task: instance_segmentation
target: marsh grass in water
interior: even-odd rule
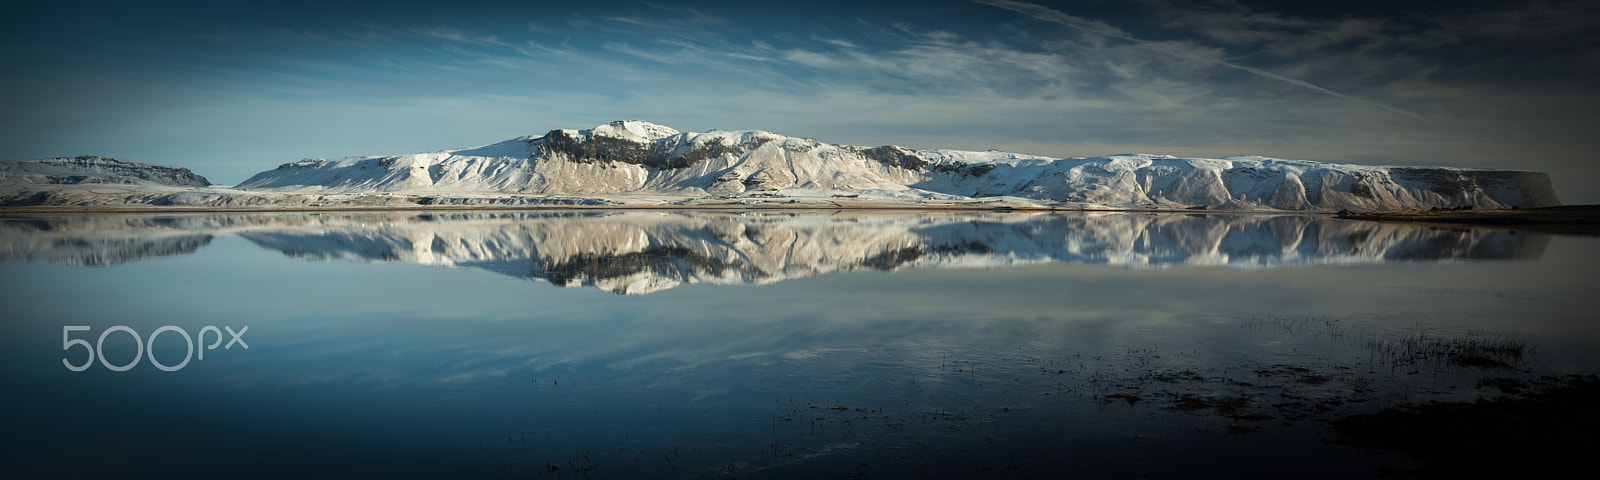
[[[1109,473],[1132,471],[1138,455],[1102,452],[1100,458],[1082,459],[1056,445],[1052,434],[1034,424],[1060,421],[1054,412],[1091,410],[1108,419],[1131,414],[1152,425],[1125,435],[1127,442],[1146,442],[1182,437],[1272,441],[1291,429],[1306,439],[1303,449],[1339,449],[1318,441],[1335,439],[1342,431],[1330,427],[1348,418],[1475,396],[1486,399],[1531,389],[1526,372],[1501,366],[1525,363],[1532,349],[1521,342],[1473,331],[1455,337],[1427,331],[1345,327],[1350,322],[1330,317],[1247,319],[1242,324],[1267,343],[1280,343],[1305,352],[1269,360],[1231,359],[1223,352],[1167,346],[1120,346],[1096,353],[1072,353],[1019,349],[1015,352],[921,352],[935,369],[905,372],[903,377],[878,378],[862,390],[805,390],[806,381],[785,381],[760,417],[761,432],[744,443],[695,442],[671,445],[642,443],[644,432],[632,432],[608,445],[585,445],[541,458],[518,455],[524,464],[539,465],[540,477],[581,477],[602,473],[651,475],[699,474],[714,478],[780,477],[804,471],[844,477],[961,477],[954,472],[983,473],[1073,471]],[[900,346],[870,346],[856,352],[865,359],[919,355]],[[1377,448],[1383,445],[1343,441],[1344,445]],[[1413,468],[1402,461],[1395,471]]]
[[[1464,336],[1454,337],[1443,336],[1419,331],[1397,336],[1384,336],[1365,339],[1365,347],[1384,363],[1395,366],[1417,365],[1427,363],[1455,367],[1500,368],[1513,368],[1522,363],[1531,349],[1524,343],[1508,339],[1487,337],[1471,332]]]
[[[1488,335],[1478,330],[1469,330],[1459,335],[1450,335],[1426,330],[1419,327],[1413,330],[1398,331],[1387,329],[1376,332],[1342,326],[1340,319],[1324,316],[1308,316],[1297,319],[1278,317],[1250,320],[1245,323],[1246,328],[1278,331],[1298,336],[1325,336],[1337,342],[1357,344],[1366,350],[1372,363],[1390,368],[1427,366],[1437,369],[1462,368],[1495,368],[1514,369],[1524,364],[1535,348],[1521,341]]]
[[[1121,404],[1133,409],[1152,404],[1162,411],[1225,420],[1222,430],[1229,434],[1255,433],[1271,422],[1286,425],[1304,421],[1323,422],[1375,407],[1362,405],[1405,405],[1421,399],[1460,397],[1476,390],[1478,396],[1516,391],[1523,382],[1515,378],[1483,378],[1462,391],[1445,378],[1470,378],[1492,371],[1521,376],[1534,348],[1520,341],[1472,331],[1452,336],[1420,329],[1402,331],[1346,327],[1344,320],[1327,316],[1309,316],[1298,318],[1278,317],[1244,320],[1244,328],[1298,346],[1308,339],[1328,339],[1321,354],[1296,354],[1283,363],[1256,362],[1222,363],[1197,352],[1166,354],[1155,348],[1128,349],[1123,355],[1103,355],[1081,360],[1076,373],[1084,374],[1077,388],[1104,405]],[[1420,383],[1410,377],[1430,370]],[[1343,351],[1364,352],[1353,357],[1344,355]],[[1336,358],[1366,358],[1363,362]],[[1101,364],[1084,366],[1086,360]]]

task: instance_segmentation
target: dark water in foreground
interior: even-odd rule
[[[0,468],[15,474],[106,478],[285,477],[728,478],[861,477],[1001,478],[1226,476],[1263,478],[1368,476],[1409,459],[1330,444],[1329,419],[1409,403],[1498,396],[1479,379],[1600,372],[1593,278],[1600,240],[1493,230],[1455,230],[1296,216],[938,214],[500,213],[486,214],[165,215],[0,218],[0,375],[5,438]]]

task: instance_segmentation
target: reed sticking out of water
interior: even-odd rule
[[[1277,330],[1295,335],[1327,336],[1337,342],[1347,342],[1361,346],[1370,352],[1374,363],[1392,367],[1428,365],[1436,367],[1511,368],[1523,361],[1532,350],[1527,344],[1515,340],[1485,336],[1479,331],[1469,331],[1463,336],[1445,336],[1422,330],[1398,333],[1387,331],[1374,334],[1341,326],[1338,319],[1326,316],[1316,317],[1309,316],[1302,319],[1271,318],[1251,320],[1244,325],[1248,328]]]
[[[1524,343],[1508,339],[1482,337],[1471,333],[1462,337],[1443,337],[1420,332],[1394,337],[1373,337],[1365,340],[1364,345],[1380,362],[1393,366],[1414,365],[1424,363],[1433,363],[1437,365],[1466,367],[1510,368],[1523,360],[1529,349]]]

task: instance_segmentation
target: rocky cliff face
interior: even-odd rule
[[[759,131],[684,132],[640,121],[619,121],[586,130],[565,129],[475,148],[409,155],[302,161],[257,174],[238,188],[319,193],[399,192],[404,193],[525,193],[555,195],[661,194],[690,197],[767,195],[809,191],[865,195],[896,199],[1008,197],[1122,207],[1253,209],[1308,211],[1534,207],[1559,204],[1545,173],[1445,168],[1361,166],[1243,156],[1212,159],[1133,154],[1088,158],[1054,159],[1021,154],[835,145]]]
[[[209,181],[185,168],[121,160],[97,156],[79,156],[75,157],[58,157],[27,161],[0,161],[0,184],[49,185],[104,184],[159,185],[180,187],[203,187],[211,185]]]
[[[936,190],[963,192],[975,197],[1008,195],[1110,205],[1202,206],[1213,209],[1266,209],[1295,211],[1380,210],[1402,210],[1469,207],[1478,208],[1537,207],[1559,205],[1547,174],[1536,172],[1442,168],[1361,166],[1243,156],[1214,159],[1191,159],[1157,155],[1132,154],[1084,159],[1064,159],[1047,162],[1008,164],[943,162],[927,180],[915,186]]]

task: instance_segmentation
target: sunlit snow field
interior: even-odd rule
[[[6,386],[4,464],[23,471],[94,477],[462,476],[540,478],[1034,477],[1224,475],[1267,478],[1368,476],[1406,459],[1328,443],[1330,419],[1401,404],[1494,396],[1478,379],[1600,373],[1600,326],[1593,322],[1600,239],[1515,232],[1365,223],[1313,216],[1107,214],[932,214],[677,212],[453,213],[84,216],[0,218],[0,378]],[[1397,355],[1392,347],[1414,338],[1520,347],[1487,366]],[[188,345],[174,330],[197,336],[203,357],[164,372],[187,357]],[[248,326],[235,345],[205,348]]]

